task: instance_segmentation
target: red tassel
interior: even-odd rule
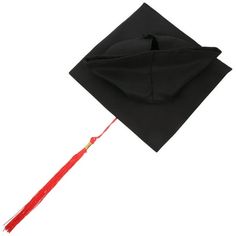
[[[92,137],[89,142],[81,151],[76,154],[58,171],[47,183],[27,204],[13,217],[9,220],[5,226],[5,230],[10,233],[15,227],[18,223],[19,223],[41,202],[46,196],[56,185],[62,178],[79,160],[87,151],[87,150],[96,140],[102,136],[115,121],[118,118],[115,118],[100,135],[96,137]]]

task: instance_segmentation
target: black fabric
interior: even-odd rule
[[[101,42],[70,71],[71,75],[103,105],[153,149],[157,151],[165,144],[221,80],[231,70],[232,69],[216,58],[221,52],[217,47],[202,47],[189,37],[169,22],[145,3],[141,7]]]

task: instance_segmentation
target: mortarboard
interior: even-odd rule
[[[92,144],[118,119],[155,151],[159,150],[174,134],[215,87],[231,69],[231,68],[216,58],[221,52],[217,47],[205,47],[200,45],[173,25],[148,5],[144,4],[95,47],[70,71],[70,75],[75,79],[116,117],[99,136],[91,138],[89,142],[79,153],[75,154],[43,188],[4,226],[9,233],[32,209],[34,209],[65,174],[83,155]]]

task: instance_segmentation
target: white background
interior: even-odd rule
[[[210,236],[236,236],[236,154],[235,141],[236,137],[235,112],[236,91],[235,72],[233,69],[223,80],[180,129],[157,154],[119,121],[94,145],[84,157],[33,212],[13,231],[11,235],[22,236],[62,235],[105,236],[135,235],[162,236]],[[114,1],[102,0],[97,1],[47,0],[34,1],[30,0],[0,0],[0,221],[1,225],[19,210],[73,154],[80,150],[92,136],[99,134],[113,118],[112,114],[108,111],[72,78],[68,73],[82,57],[138,8],[144,2],[136,0],[129,1],[125,0]],[[167,0],[159,1],[149,1],[145,2],[202,45],[219,47],[223,52],[219,58],[234,69],[236,65],[235,1],[180,0],[176,1]]]

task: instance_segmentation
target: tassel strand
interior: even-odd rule
[[[58,171],[46,184],[41,190],[37,192],[35,196],[14,216],[5,224],[4,230],[5,230],[10,233],[33,209],[43,200],[46,196],[56,185],[69,170],[74,166],[87,151],[90,146],[95,143],[95,141],[103,135],[115,121],[118,118],[114,118],[113,120],[100,135],[96,137],[92,137],[89,142],[81,151],[76,154]]]

